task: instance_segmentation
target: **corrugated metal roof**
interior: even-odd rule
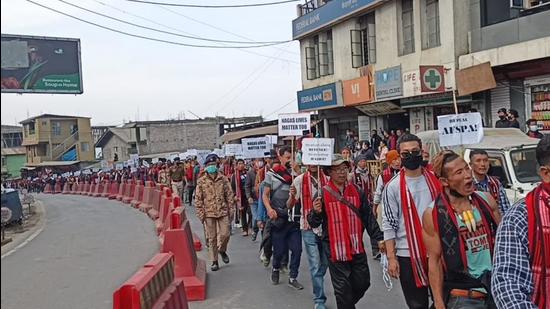
[[[278,125],[272,125],[268,126],[239,131],[229,132],[225,134],[221,137],[224,142],[236,141],[242,138],[253,136],[265,135],[278,134]]]
[[[25,147],[14,147],[12,148],[2,148],[1,150],[1,154],[2,156],[17,155],[25,155],[26,153]]]
[[[91,117],[79,116],[60,115],[50,114],[40,114],[42,115],[35,116],[24,120],[19,123],[24,124],[32,121],[36,119],[45,118],[65,118],[69,119],[84,118],[91,119]]]

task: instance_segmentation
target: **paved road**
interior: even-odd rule
[[[2,309],[19,308],[43,308],[47,309],[80,308],[112,308],[112,292],[158,251],[158,240],[154,232],[153,223],[144,214],[121,203],[97,198],[66,195],[39,195],[46,210],[46,225],[42,233],[24,247],[1,260],[1,305]]]
[[[230,264],[224,266],[220,259],[221,267],[218,272],[210,272],[208,263],[208,279],[207,301],[190,303],[190,309],[245,309],[294,308],[298,309],[313,308],[311,281],[309,274],[305,251],[302,255],[299,278],[298,279],[306,288],[301,291],[296,291],[287,286],[288,275],[281,274],[281,282],[278,286],[274,286],[269,282],[270,270],[263,267],[259,261],[258,254],[259,240],[253,244],[250,238],[241,236],[240,230],[235,229],[229,245],[228,253],[231,260]],[[371,286],[362,300],[358,303],[357,308],[372,308],[395,309],[406,308],[399,283],[394,281],[394,289],[388,292],[381,278],[381,270],[379,262],[369,259],[369,264],[371,272]],[[328,298],[327,307],[336,309],[333,291],[328,270],[325,279],[325,288]],[[197,231],[204,243],[202,228],[191,207],[188,212],[188,216],[191,220],[192,231]],[[206,249],[198,253],[201,258],[207,260]],[[366,237],[366,244],[371,244]]]

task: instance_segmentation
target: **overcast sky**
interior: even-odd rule
[[[94,125],[116,125],[129,120],[154,120],[183,117],[195,118],[189,111],[202,117],[219,115],[228,116],[277,115],[276,110],[287,104],[285,112],[296,111],[296,92],[300,87],[299,47],[296,41],[274,47],[267,47],[250,50],[252,54],[242,50],[193,48],[165,44],[129,37],[91,26],[47,10],[23,0],[1,0],[1,33],[81,38],[83,81],[84,93],[80,95],[23,94],[1,94],[1,124],[12,124],[41,113],[49,113],[90,116]],[[219,9],[208,9],[165,7],[130,2],[123,0],[64,0],[104,14],[147,26],[188,35],[227,40],[241,40],[245,37],[257,41],[278,41],[291,39],[291,22],[296,16],[296,2],[266,7]],[[40,3],[93,22],[136,34],[193,44],[214,44],[207,42],[171,36],[129,26],[91,14],[55,0],[34,0]],[[158,0],[166,2],[192,4],[235,4],[268,2],[273,0]],[[155,23],[132,16],[100,3],[102,2],[128,13],[150,19]],[[283,60],[264,57],[253,53],[279,58]]]

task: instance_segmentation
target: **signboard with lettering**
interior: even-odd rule
[[[296,113],[290,114],[279,114],[278,125],[278,136],[300,136],[304,135],[304,131],[309,131],[311,127],[310,126],[310,113]]]
[[[337,82],[313,88],[306,89],[297,92],[297,96],[298,108],[299,111],[311,111],[324,109],[337,107],[342,106],[341,82]]]
[[[383,70],[375,71],[375,79],[376,99],[378,100],[399,97],[403,95],[402,83],[401,66],[395,66]]]
[[[244,158],[251,159],[269,157],[270,153],[271,145],[271,139],[268,137],[260,137],[256,138],[242,138],[242,151]]]
[[[372,91],[371,79],[368,75],[362,77],[350,80],[343,81],[343,101],[345,106],[353,106],[358,104],[372,102],[374,95]]]
[[[225,144],[225,155],[228,156],[234,156],[241,155],[242,153],[242,145],[240,144]]]
[[[445,74],[445,68],[441,65],[434,65],[432,66],[420,66],[419,69],[420,73],[420,77],[421,91],[424,92],[445,92],[445,82],[444,78]]]
[[[463,113],[461,114],[455,114],[439,116],[437,117],[438,121],[438,127],[440,146],[450,146],[472,144],[480,143],[484,134],[481,115],[480,113]]]
[[[332,155],[334,151],[334,138],[303,138],[302,141],[302,163],[308,165],[314,165],[329,166],[331,165]]]
[[[210,150],[196,150],[197,154],[196,156],[197,160],[198,161],[200,165],[204,165],[204,162],[206,158],[211,152]]]

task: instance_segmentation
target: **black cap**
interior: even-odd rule
[[[212,153],[210,155],[209,153],[205,159],[204,163],[205,165],[212,162],[216,162],[217,164],[217,162],[219,159],[219,158],[216,154]]]

